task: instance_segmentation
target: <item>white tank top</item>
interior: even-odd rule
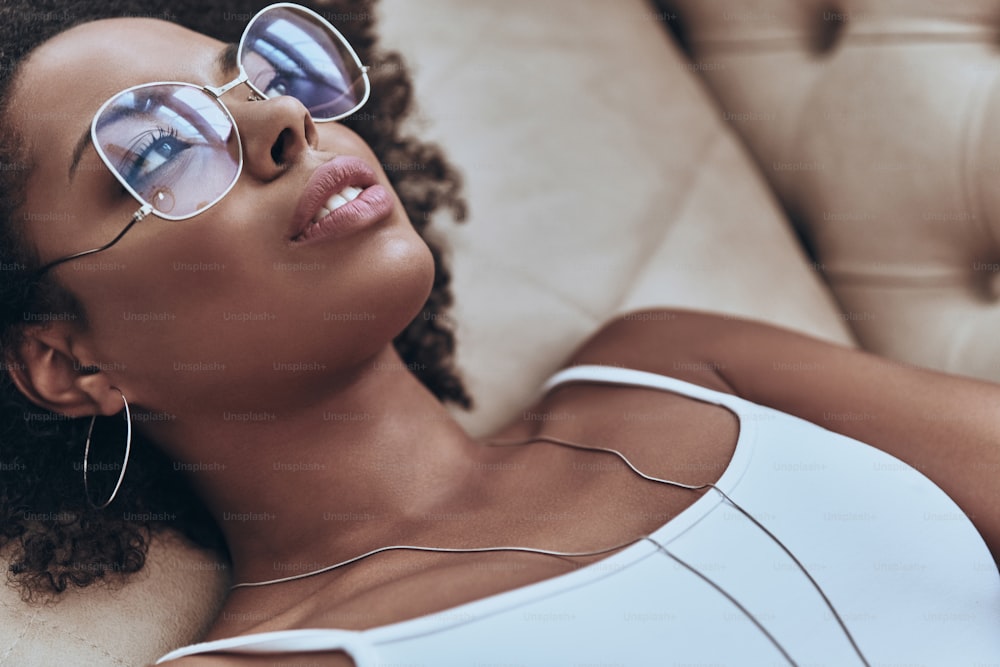
[[[787,414],[681,380],[632,369],[589,365],[563,369],[544,383],[545,392],[564,382],[592,381],[660,389],[726,407],[739,418],[740,428],[735,454],[716,485],[784,542],[823,588],[871,665],[980,665],[1000,663],[1000,575],[980,534],[956,504],[920,472],[878,449]],[[261,633],[192,645],[164,655],[157,664],[186,656],[221,651],[271,654],[342,650],[360,667],[388,665],[541,665],[780,665],[788,663],[773,643],[731,600],[648,541],[641,541],[616,554],[572,572],[421,617],[361,631],[305,629]],[[710,579],[748,609],[799,665],[858,665],[860,660],[822,598],[797,566],[769,537],[714,491],[710,491],[650,536]]]

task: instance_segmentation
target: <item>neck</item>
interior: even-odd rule
[[[497,457],[497,453],[474,442],[438,400],[409,371],[390,345],[369,364],[322,398],[299,411],[228,419],[180,420],[167,439],[177,467],[188,470],[190,478],[223,532],[233,558],[234,581],[268,580],[312,569],[417,534],[423,518],[445,510],[477,484],[477,472],[487,467],[476,463]]]

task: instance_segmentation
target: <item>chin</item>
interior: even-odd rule
[[[410,235],[394,238],[383,246],[381,259],[388,270],[381,293],[382,310],[400,332],[422,313],[423,308],[433,289],[435,274],[434,260],[430,249],[421,237],[414,232]]]
[[[412,275],[412,286],[415,309],[412,316],[408,322],[419,316],[432,292],[435,278],[435,269],[433,256],[428,246],[421,240],[419,246],[418,269]]]

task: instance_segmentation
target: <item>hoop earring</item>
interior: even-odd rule
[[[88,463],[92,434],[97,415],[93,416],[88,430],[83,461],[83,475],[86,500],[95,509],[104,509],[113,502],[122,484],[130,454],[132,435],[132,424],[129,406],[123,392],[116,387],[111,387],[120,392],[122,397],[127,427],[125,450],[125,454],[118,479],[110,496],[104,503],[97,505],[91,499],[88,480]]]

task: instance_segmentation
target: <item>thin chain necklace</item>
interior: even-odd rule
[[[651,542],[659,550],[712,587],[739,609],[768,639],[791,665],[798,666],[787,651],[757,617],[720,585],[705,574],[681,559],[648,534],[628,541],[598,550],[582,552],[567,552],[516,546],[500,546],[469,548],[453,548],[410,545],[395,545],[380,547],[343,561],[310,571],[276,579],[252,582],[243,582],[232,585],[230,589],[258,587],[288,582],[314,576],[344,567],[379,553],[395,550],[448,553],[520,552],[567,558],[587,557],[606,554],[638,543],[644,540]],[[536,436],[521,440],[485,440],[483,445],[497,447],[521,446],[535,442],[545,442],[584,451],[609,453],[618,457],[634,473],[645,480],[692,491],[713,490],[776,543],[807,578],[821,597],[865,667],[870,665],[842,618],[822,588],[801,562],[780,539],[728,495],[713,483],[692,485],[648,475],[640,470],[620,451],[610,448],[583,445],[551,436]]]

